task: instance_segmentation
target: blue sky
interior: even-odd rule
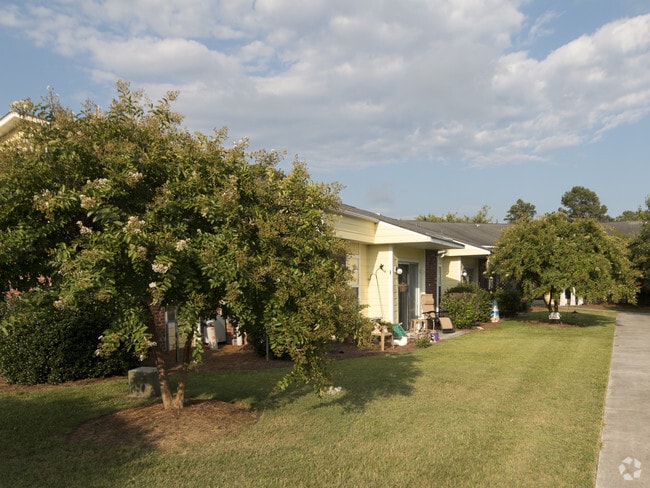
[[[6,113],[12,101],[24,98],[40,99],[51,85],[65,106],[78,110],[87,98],[105,108],[115,93],[115,80],[126,80],[156,100],[170,90],[181,91],[174,108],[185,115],[186,127],[205,132],[227,126],[233,142],[247,136],[251,148],[287,150],[286,168],[296,155],[308,164],[313,180],[342,183],[343,202],[396,218],[410,218],[424,213],[473,215],[486,204],[499,222],[518,198],[534,204],[539,214],[556,210],[564,193],[577,185],[594,190],[613,218],[625,210],[637,210],[650,194],[650,6],[646,0],[403,0],[399,2],[376,0],[234,0],[1,0],[0,5],[0,112]]]

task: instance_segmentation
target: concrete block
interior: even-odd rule
[[[160,386],[157,369],[154,367],[139,367],[128,371],[129,391],[129,396],[139,398],[151,398],[161,396]]]

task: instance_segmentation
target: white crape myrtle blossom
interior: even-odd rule
[[[77,221],[77,225],[78,225],[80,230],[80,234],[85,235],[90,234],[92,233],[92,229],[88,227],[85,226],[82,221]]]
[[[80,194],[79,197],[81,208],[88,210],[95,208],[99,203],[99,199],[85,195],[86,194]]]
[[[132,171],[127,174],[129,182],[133,183],[137,183],[143,179],[143,174],[137,171]]]
[[[97,178],[99,179],[91,180],[87,180],[86,184],[89,186],[93,188],[100,189],[108,185],[110,181],[106,178]]]
[[[123,232],[137,234],[141,233],[142,229],[146,222],[144,220],[140,220],[135,216],[130,216],[126,224],[123,228]]]
[[[152,269],[155,273],[164,274],[168,272],[170,268],[170,265],[166,264],[158,263],[153,263],[151,267]]]
[[[177,252],[181,252],[187,250],[189,245],[189,239],[180,239],[176,244],[175,248]]]

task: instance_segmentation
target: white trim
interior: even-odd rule
[[[388,284],[388,294],[389,300],[388,313],[390,318],[390,322],[393,323],[395,322],[395,296],[394,291],[395,287],[394,266],[395,255],[394,250],[394,246],[390,244],[388,252],[389,258],[389,267],[388,271],[389,275]]]

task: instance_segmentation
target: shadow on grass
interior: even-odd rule
[[[140,456],[146,457],[152,446],[143,445],[141,450],[117,446],[108,446],[91,442],[71,442],[71,435],[79,425],[112,412],[116,409],[114,393],[103,394],[96,388],[73,388],[63,387],[55,390],[46,390],[39,392],[20,392],[13,394],[0,394],[0,431],[4,440],[0,445],[0,485],[17,487],[38,486],[120,486],[128,482],[128,472],[124,468],[125,463],[139,462]],[[121,407],[141,404],[122,399],[118,401]],[[115,428],[127,429],[126,424]]]
[[[578,310],[572,309],[561,310],[561,322],[551,322],[549,319],[549,311],[536,311],[528,313],[519,317],[515,320],[524,324],[532,324],[553,327],[562,327],[573,326],[582,327],[605,326],[610,325],[614,319],[612,317],[615,312],[611,311],[605,311],[601,312],[590,310]]]
[[[341,404],[346,411],[356,411],[363,410],[366,404],[376,399],[397,396],[407,397],[412,394],[415,382],[422,373],[418,365],[421,361],[417,351],[404,353],[379,355],[334,361],[330,363],[334,386],[341,387],[340,393],[331,396],[326,393],[319,405]],[[192,376],[189,383],[188,392],[189,396],[197,398],[210,398],[228,402],[244,403],[257,410],[276,409],[299,400],[309,395],[317,395],[311,385],[293,384],[284,391],[278,393],[274,391],[276,384],[290,371],[286,369],[200,373]]]
[[[127,385],[121,379],[103,384],[0,394],[0,431],[4,440],[0,445],[0,485],[17,487],[38,486],[128,486],[133,470],[155,470],[156,456],[150,455],[159,449],[146,424],[124,420],[118,415],[111,415],[110,419],[113,436],[108,440],[104,438],[105,430],[92,428],[94,423],[105,424],[106,416],[120,409],[140,406],[148,402],[126,399]],[[280,408],[288,403],[304,401],[316,408],[327,405],[340,405],[344,411],[363,411],[371,401],[399,396],[408,398],[413,392],[415,381],[422,373],[418,363],[422,360],[419,351],[399,354],[390,354],[335,361],[331,363],[335,385],[342,388],[340,394],[318,401],[311,386],[296,385],[281,393],[273,395],[277,382],[289,372],[289,368],[245,371],[227,371],[191,374],[188,383],[187,397],[200,401],[210,399],[247,405],[258,411]],[[138,442],[121,442],[127,438]]]
[[[407,397],[412,396],[417,379],[422,375],[422,371],[418,364],[422,362],[420,355],[424,351],[415,351],[407,353],[352,359],[337,363],[335,381],[337,386],[341,387],[341,393],[334,395],[328,403],[341,405],[345,411],[363,411],[368,403],[378,399],[385,399],[396,396]]]
[[[397,396],[408,397],[413,393],[414,385],[421,372],[418,364],[421,360],[414,351],[409,353],[364,357],[333,362],[332,366],[334,388],[341,390],[335,390],[333,395],[325,394],[323,400],[315,404],[314,409],[333,405],[339,405],[347,412],[356,412],[363,411],[370,402],[379,399],[386,399]],[[294,401],[306,395],[314,394],[313,390],[303,386],[269,398],[264,404],[264,408],[277,408],[288,402]]]

